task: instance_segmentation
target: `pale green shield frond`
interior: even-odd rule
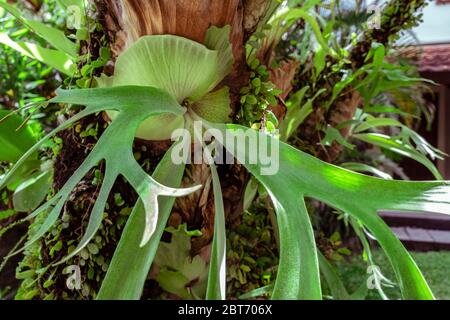
[[[155,141],[166,140],[170,138],[173,131],[184,126],[184,120],[183,116],[178,116],[171,114],[164,114],[151,117],[146,120],[140,125],[135,134],[136,137],[146,140],[153,140]],[[103,74],[99,77],[94,77],[98,88],[107,88],[113,86],[114,77],[109,77]],[[114,110],[108,110],[107,113],[110,119],[113,120],[118,116],[119,112]]]
[[[229,94],[229,87],[223,87],[223,88],[207,94],[194,103],[191,106],[195,113],[202,118],[212,122],[219,123],[223,123],[230,122],[230,116],[231,112]]]
[[[180,104],[187,100],[197,113],[212,122],[228,122],[230,112],[228,92],[226,88],[210,93],[225,77],[231,70],[233,62],[232,50],[228,38],[230,27],[220,28],[212,27],[207,33],[204,45],[188,39],[172,35],[155,35],[142,37],[117,58],[114,76],[110,78],[105,77],[96,79],[100,87],[105,86],[119,86],[128,85],[151,86],[164,90],[174,97]],[[161,140],[170,139],[172,133],[175,129],[184,127],[184,120],[182,116],[166,115],[159,115],[148,119],[140,126],[136,134],[138,138],[149,140]],[[107,113],[113,119],[117,116],[114,112]]]
[[[141,38],[117,58],[113,83],[114,86],[127,85],[153,86],[164,90],[176,98],[179,103],[186,99],[195,100],[208,92],[211,85],[220,81],[220,64],[218,52],[207,48],[201,44],[181,37],[170,35],[159,35],[155,36],[145,36]]]
[[[231,72],[234,60],[233,59],[232,45],[229,40],[229,36],[231,28],[228,24],[226,27],[220,28],[213,26],[209,28],[206,34],[205,39],[205,45],[210,49],[214,50],[218,52],[219,64],[219,77],[217,83],[213,83],[210,87],[211,90],[227,75]]]
[[[54,68],[59,71],[71,77],[76,71],[76,66],[73,61],[71,57],[67,54],[61,51],[42,47],[33,43],[25,42],[17,42],[13,40],[4,32],[0,32],[0,43],[10,47],[23,55],[33,59],[35,59]]]
[[[112,87],[113,85],[113,78],[112,76],[108,76],[104,74],[101,74],[100,77],[94,77],[96,85],[96,87],[103,88]]]
[[[184,127],[184,120],[183,116],[176,116],[170,114],[166,115],[162,115],[154,116],[146,120],[142,124],[138,129],[135,136],[142,139],[146,140],[159,141],[166,140],[170,139],[173,132],[177,129]]]

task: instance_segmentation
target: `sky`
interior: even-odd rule
[[[422,45],[423,44],[450,43],[450,4],[436,5],[433,0],[424,10],[424,14],[423,18],[424,22],[419,26],[413,30]]]

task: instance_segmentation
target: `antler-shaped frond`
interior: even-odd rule
[[[154,231],[158,215],[158,196],[182,197],[196,190],[201,186],[183,189],[170,188],[160,184],[145,172],[135,160],[132,151],[132,146],[137,128],[143,121],[149,117],[165,113],[183,115],[185,110],[168,94],[161,90],[152,87],[132,86],[123,87],[71,90],[57,90],[57,96],[49,102],[56,103],[66,103],[87,106],[84,110],[75,115],[50,133],[35,145],[21,158],[0,183],[1,189],[9,178],[26,159],[42,146],[44,142],[57,133],[67,128],[85,116],[106,110],[115,110],[119,112],[116,118],[106,129],[91,152],[62,188],[54,197],[33,212],[28,218],[32,218],[50,209],[48,216],[35,234],[30,238],[22,249],[14,253],[20,252],[43,236],[55,224],[59,217],[64,204],[73,190],[86,174],[100,162],[105,160],[106,166],[104,178],[98,197],[91,213],[86,231],[77,248],[59,263],[66,261],[80,252],[89,242],[100,227],[106,202],[114,183],[119,175],[123,175],[137,192],[144,205],[146,213],[146,226],[141,245],[145,245]]]

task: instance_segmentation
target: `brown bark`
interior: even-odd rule
[[[279,101],[278,105],[270,107],[272,111],[280,122],[286,114],[287,110],[285,106],[284,101],[289,94],[293,90],[293,85],[292,83],[300,64],[297,60],[293,59],[281,62],[279,67],[270,69],[270,81],[279,89],[283,91],[279,96]]]

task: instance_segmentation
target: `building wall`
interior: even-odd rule
[[[423,44],[446,43],[450,43],[450,1],[438,1],[434,0],[424,9],[423,16],[423,23],[414,29],[413,30],[418,38],[420,43]]]

